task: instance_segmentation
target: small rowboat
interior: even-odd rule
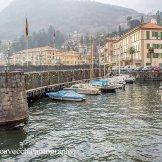
[[[46,95],[52,99],[56,100],[65,101],[79,101],[77,102],[85,101],[86,100],[84,96],[84,95],[79,94],[73,91],[69,91],[61,90],[63,91],[53,92],[47,93]]]

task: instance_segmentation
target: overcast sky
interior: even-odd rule
[[[158,10],[162,10],[162,0],[95,0],[101,2],[106,3],[122,6],[135,9],[136,10],[140,12],[148,13],[149,12],[156,12]],[[1,10],[7,6],[12,0],[0,0],[0,10]]]
[[[162,0],[97,0],[95,1],[99,1],[101,2],[113,4],[122,6],[134,9],[140,12],[148,13],[149,12],[156,12],[158,10],[162,10]]]

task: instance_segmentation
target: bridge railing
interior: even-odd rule
[[[35,66],[30,65],[28,66],[12,65],[11,65],[8,67],[4,66],[0,66],[0,72],[2,72],[9,68],[11,72],[12,71],[19,71],[17,70],[21,71],[20,70],[24,72],[31,72],[36,71],[34,72],[45,71],[51,71],[58,70],[56,71],[61,70],[65,70],[69,69],[67,70],[82,69],[90,69],[90,65],[88,64],[82,64],[80,65],[61,65],[49,66],[45,65]],[[93,68],[99,68],[97,64],[93,66],[95,67]],[[102,67],[104,66],[99,66]]]
[[[86,80],[90,79],[90,69],[74,69],[76,70],[66,69],[68,70],[53,71],[35,72],[25,73],[25,86],[26,90],[36,89],[37,88],[44,87],[52,85],[64,83],[76,81],[82,80]],[[104,74],[104,72],[103,68],[99,69],[100,68],[94,68],[93,74],[93,78],[97,78],[100,77],[100,72],[99,72],[101,69],[101,76],[105,75]]]

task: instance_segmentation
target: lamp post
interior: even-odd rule
[[[39,58],[41,69],[41,88],[43,85],[43,77],[42,79],[43,75],[42,77],[43,73],[42,62],[42,53],[40,48]]]
[[[10,55],[11,43],[9,41],[7,44],[6,57],[5,55],[6,61],[5,71],[8,72],[10,71]]]
[[[122,49],[122,45],[120,45],[120,52],[118,57],[119,65],[118,64],[119,68],[118,70],[120,71],[118,71],[119,77],[121,73],[121,59]]]

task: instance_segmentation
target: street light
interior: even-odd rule
[[[5,57],[6,61],[5,70],[6,72],[10,71],[10,55],[11,43],[9,41],[7,44],[7,48]]]

